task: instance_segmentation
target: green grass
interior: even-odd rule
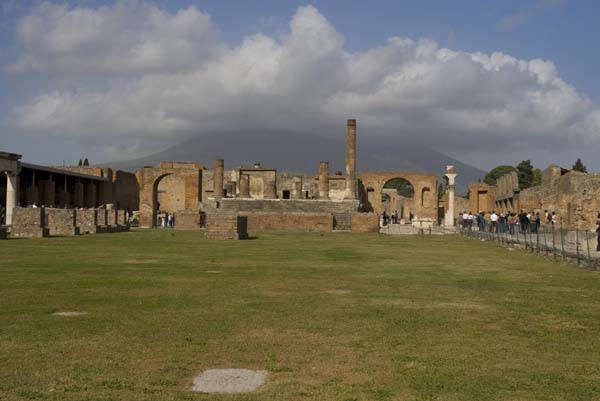
[[[0,242],[0,400],[483,400],[600,400],[600,275],[532,255],[458,237],[396,237],[375,235],[263,233],[253,240],[232,242],[204,241],[201,233],[149,230],[118,234]],[[194,377],[205,369],[230,367],[269,370],[268,384],[256,393],[241,395],[208,395],[189,392]],[[52,316],[58,310],[82,310],[90,314],[78,317]]]

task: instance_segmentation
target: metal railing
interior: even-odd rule
[[[484,226],[475,225],[460,225],[457,230],[461,235],[476,239],[495,242],[503,246],[522,248],[533,253],[550,257],[554,259],[559,259],[595,270],[600,269],[600,254],[597,250],[597,236],[595,232],[577,229],[569,230],[549,224],[543,225],[528,224],[524,226],[504,224],[500,223],[494,226],[489,224]]]

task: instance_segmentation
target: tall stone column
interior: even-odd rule
[[[349,119],[347,122],[346,145],[346,180],[345,199],[357,199],[356,161],[356,119]]]
[[[6,204],[6,225],[12,225],[13,211],[17,204],[18,194],[17,177],[19,176],[14,172],[6,172],[7,178]]]
[[[80,208],[85,206],[84,201],[84,184],[78,182],[74,184],[73,197],[73,203],[74,207],[76,207]]]
[[[454,171],[454,166],[447,166],[445,175],[448,179],[448,185],[447,189],[448,193],[448,201],[447,210],[445,214],[445,226],[450,227],[454,227],[454,220],[455,212],[454,208],[455,202],[454,203],[455,187],[455,179],[457,175]]]
[[[85,206],[89,208],[95,208],[96,206],[97,189],[95,183],[88,183],[85,187]]]
[[[222,198],[224,191],[224,159],[216,159],[214,166],[213,189],[213,198]]]
[[[297,176],[293,177],[293,182],[292,199],[303,199],[302,188],[302,177],[300,176]]]
[[[250,176],[247,174],[241,174],[240,176],[239,191],[239,197],[242,198],[250,198],[250,183],[249,185]]]
[[[319,171],[319,198],[327,200],[329,199],[329,163],[326,161],[321,161]]]

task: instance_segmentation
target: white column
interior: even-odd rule
[[[447,210],[445,216],[445,226],[450,227],[454,227],[454,218],[455,214],[454,205],[455,180],[457,174],[454,173],[454,166],[447,166],[445,175],[448,179],[448,185],[447,189],[448,193],[448,201]]]
[[[13,172],[6,172],[7,178],[6,206],[6,225],[12,225],[13,210],[17,204],[17,174]]]

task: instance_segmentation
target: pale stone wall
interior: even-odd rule
[[[44,237],[49,235],[49,230],[45,226],[45,214],[43,208],[15,208],[14,211],[11,232],[10,236],[16,238],[21,238]]]
[[[169,175],[160,180],[157,191],[158,193],[158,201],[160,205],[159,210],[171,213],[185,210],[185,182],[184,178],[174,175]]]
[[[174,213],[175,217],[175,229],[182,230],[196,230],[200,228],[200,213],[198,212],[181,210]]]

